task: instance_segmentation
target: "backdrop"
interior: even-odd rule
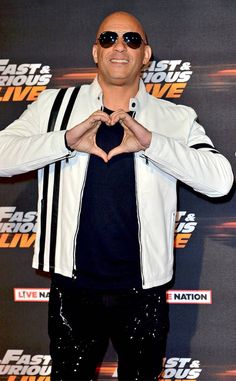
[[[105,15],[116,10],[127,10],[140,18],[145,26],[154,54],[150,67],[143,75],[147,90],[157,97],[192,106],[198,114],[200,122],[206,129],[217,149],[226,155],[235,170],[236,72],[235,46],[236,36],[236,0],[108,0],[50,0],[0,0],[0,129],[18,117],[29,103],[36,99],[40,92],[47,88],[67,87],[91,82],[96,72],[91,55],[91,48],[98,25]],[[229,196],[222,199],[210,200],[193,192],[189,188],[180,186],[175,236],[176,270],[173,288],[167,295],[170,309],[170,330],[163,379],[168,380],[222,380],[231,381],[236,379],[236,318],[235,295],[236,196],[233,189]],[[31,265],[37,219],[36,207],[37,191],[36,173],[0,180],[0,375],[0,379],[11,381],[50,381],[50,360],[48,348],[47,321],[49,278],[32,270]],[[116,374],[116,355],[110,345],[100,371],[100,379],[114,379]]]

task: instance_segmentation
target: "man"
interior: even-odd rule
[[[124,12],[116,12],[105,18],[98,30],[92,53],[98,68],[98,76],[92,84],[61,92],[57,90],[46,90],[28,109],[21,117],[1,133],[0,142],[1,167],[0,176],[10,176],[39,168],[39,221],[33,266],[52,273],[52,283],[49,307],[49,333],[51,341],[52,371],[52,380],[95,380],[97,373],[96,368],[102,360],[110,338],[118,355],[118,380],[156,380],[161,371],[168,328],[168,313],[165,298],[167,286],[173,276],[173,240],[176,206],[176,181],[180,180],[198,191],[211,197],[218,197],[227,194],[232,186],[233,176],[229,162],[213,146],[202,127],[196,121],[196,114],[192,109],[156,99],[147,93],[140,77],[141,69],[150,61],[151,53],[142,24],[133,16]]]

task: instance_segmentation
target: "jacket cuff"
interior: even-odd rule
[[[69,146],[66,139],[66,133],[65,131],[64,137],[65,147],[66,147],[68,151],[72,152],[75,150],[70,147]]]

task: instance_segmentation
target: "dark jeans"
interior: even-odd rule
[[[147,290],[135,290],[117,293],[103,293],[81,290],[62,290],[58,285],[52,284],[49,306],[49,323],[50,349],[52,361],[51,381],[66,380],[96,380],[98,376],[96,370],[101,363],[110,339],[118,355],[118,380],[136,380],[141,381],[157,380],[158,376],[162,369],[162,359],[165,354],[166,339],[168,328],[168,307],[166,303],[166,287],[158,287]]]

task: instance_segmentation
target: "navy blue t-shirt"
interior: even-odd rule
[[[134,153],[124,153],[114,157],[107,163],[95,155],[90,156],[82,202],[82,206],[77,241],[76,261],[77,271],[77,285],[86,288],[110,290],[117,289],[129,289],[135,287],[141,288],[140,262],[136,200],[136,194],[134,164]],[[103,122],[98,130],[96,138],[97,145],[107,152],[121,143],[124,131],[119,122],[113,126],[108,126]],[[108,109],[103,110],[110,114]]]

